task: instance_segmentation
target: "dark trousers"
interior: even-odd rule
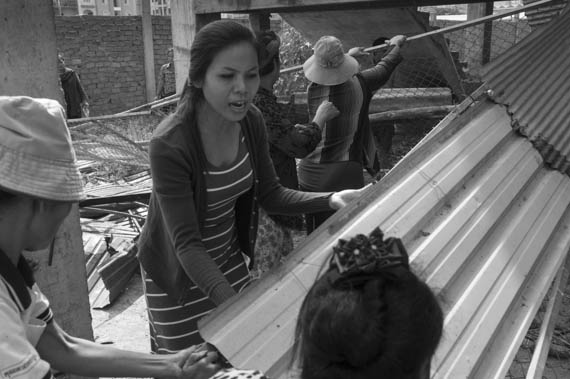
[[[316,164],[311,162],[302,162],[298,168],[300,187],[301,191],[314,192],[325,192],[332,191],[334,192],[346,189],[357,189],[363,187],[364,183],[362,164],[352,161],[337,162]],[[305,214],[307,226],[307,234],[309,234],[335,213],[335,210],[315,213]]]

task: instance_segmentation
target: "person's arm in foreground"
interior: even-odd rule
[[[56,370],[67,373],[90,377],[145,377],[207,379],[220,369],[219,365],[214,363],[217,359],[217,353],[202,350],[198,351],[196,347],[192,347],[172,355],[155,355],[118,349],[79,338],[71,336],[61,329],[53,320],[47,326],[36,347],[42,359],[48,362]]]

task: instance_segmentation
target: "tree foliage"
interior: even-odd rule
[[[282,28],[280,33],[281,43],[280,56],[282,69],[294,66],[302,65],[312,54],[312,45],[296,30],[286,22],[282,20]],[[282,74],[276,83],[274,87],[276,95],[281,96],[288,96],[296,92],[304,92],[309,82],[305,77],[302,70],[298,70],[290,73]]]

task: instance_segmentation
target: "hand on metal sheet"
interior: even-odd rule
[[[333,209],[337,210],[345,206],[350,202],[355,199],[361,196],[366,187],[359,189],[350,189],[336,192],[331,195],[329,199],[329,204]]]

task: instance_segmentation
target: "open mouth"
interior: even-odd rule
[[[245,101],[237,101],[233,102],[230,102],[230,107],[235,110],[238,111],[242,111],[246,108],[247,104],[247,102]]]

